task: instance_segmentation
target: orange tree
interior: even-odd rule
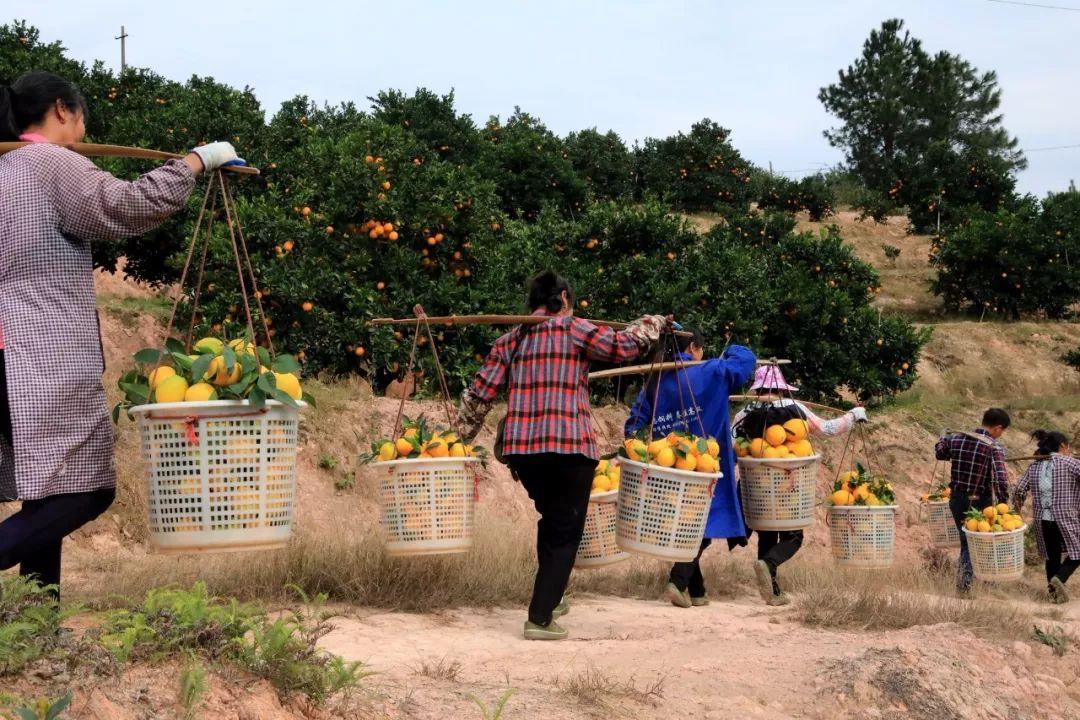
[[[707,118],[693,125],[689,134],[680,133],[663,139],[649,138],[636,152],[640,192],[654,194],[679,209],[691,211],[708,211],[722,209],[726,212],[737,212],[747,208],[750,198],[751,167],[729,141],[730,132]]]
[[[605,200],[622,198],[633,194],[635,183],[635,171],[633,155],[618,135],[612,131],[601,133],[594,128],[568,134],[566,141],[570,160],[576,172],[587,184],[593,198]]]
[[[1054,318],[1066,316],[1070,306],[1080,300],[1080,270],[1075,261],[1080,254],[1080,193],[1073,191],[1049,195],[1041,204],[1029,196],[993,212],[979,211],[963,222],[934,239],[930,260],[938,271],[931,287],[950,309],[1018,318],[1023,314],[1041,313]]]
[[[586,200],[586,183],[576,172],[569,158],[569,153],[564,141],[549,130],[537,119],[515,107],[515,112],[503,123],[498,116],[491,117],[482,132],[485,148],[478,167],[483,176],[494,183],[504,211],[510,215],[534,218],[545,205],[552,205],[562,211],[579,211]]]

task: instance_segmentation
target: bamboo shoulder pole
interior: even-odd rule
[[[662,372],[697,366],[709,362],[709,360],[702,360],[698,361],[670,361],[653,365],[636,365],[591,372],[588,376],[589,381],[637,374],[644,375],[655,371]],[[757,366],[787,364],[790,360],[758,360]]]
[[[157,160],[182,159],[185,155],[157,150],[115,145],[88,143],[76,143],[63,146],[85,157],[119,157],[123,158]],[[221,170],[237,174],[254,175],[260,174],[259,169],[251,166],[224,166]],[[0,155],[19,149],[33,143],[18,141],[20,142],[0,142]]]
[[[552,316],[522,315],[505,315],[492,314],[488,315],[471,315],[427,316],[426,321],[432,325],[457,326],[490,325],[535,325],[548,321]],[[400,319],[394,318],[376,318],[369,320],[367,324],[373,326],[388,326],[415,325],[417,321],[416,317]],[[630,324],[622,322],[592,319],[585,319],[593,324],[618,330],[627,328]],[[675,335],[690,336],[690,332],[676,331]]]

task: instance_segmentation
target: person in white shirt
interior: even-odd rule
[[[867,421],[865,408],[856,407],[836,419],[826,419],[819,417],[803,404],[791,398],[753,400],[737,413],[732,423],[734,436],[762,437],[765,425],[784,422],[798,417],[806,421],[811,435],[824,436],[836,436],[851,430],[855,422]],[[777,579],[777,568],[796,554],[803,542],[803,530],[784,531],[758,531],[758,547],[755,574],[759,591],[767,605],[786,605],[791,601],[780,588]],[[798,388],[787,383],[777,365],[765,365],[758,368],[750,390],[760,396],[797,392]],[[729,547],[746,546],[753,531],[749,530],[747,538],[729,538]]]

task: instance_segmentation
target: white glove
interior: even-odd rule
[[[867,422],[868,418],[865,408],[861,407],[855,407],[850,411],[853,417],[856,422]]]
[[[227,142],[215,142],[194,148],[192,152],[198,155],[204,166],[204,171],[209,172],[215,170],[230,162],[239,161],[239,164],[243,164],[232,145]]]

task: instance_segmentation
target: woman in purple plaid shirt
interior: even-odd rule
[[[532,313],[549,319],[535,326],[521,326],[497,339],[475,380],[463,393],[459,413],[462,437],[468,442],[476,436],[501,387],[508,387],[508,408],[505,425],[503,453],[515,477],[524,485],[540,516],[537,528],[537,571],[523,636],[532,640],[562,640],[569,634],[554,621],[570,610],[563,597],[584,528],[593,476],[599,457],[593,430],[587,379],[589,362],[622,363],[639,357],[656,345],[667,322],[662,316],[644,316],[619,333],[573,316],[573,291],[566,280],[550,270],[533,277],[528,286],[528,307]]]
[[[1014,506],[1019,512],[1029,492],[1032,499],[1032,525],[1040,554],[1044,557],[1049,596],[1054,603],[1066,603],[1069,599],[1065,585],[1072,574],[1080,565],[1080,459],[1071,456],[1068,440],[1063,433],[1037,429],[1032,435],[1038,443],[1037,455],[1046,456],[1030,466],[1015,488],[1012,500]]]
[[[22,500],[21,508],[0,524],[0,571],[19,564],[21,575],[32,576],[58,593],[63,538],[102,513],[115,498],[116,475],[112,431],[101,376],[104,364],[94,298],[91,244],[147,232],[184,207],[199,173],[238,159],[229,143],[214,143],[197,149],[181,160],[173,160],[133,182],[120,181],[63,146],[81,142],[85,134],[86,103],[74,84],[49,72],[33,72],[0,89],[0,141],[26,141],[29,145],[0,156],[0,501]]]

